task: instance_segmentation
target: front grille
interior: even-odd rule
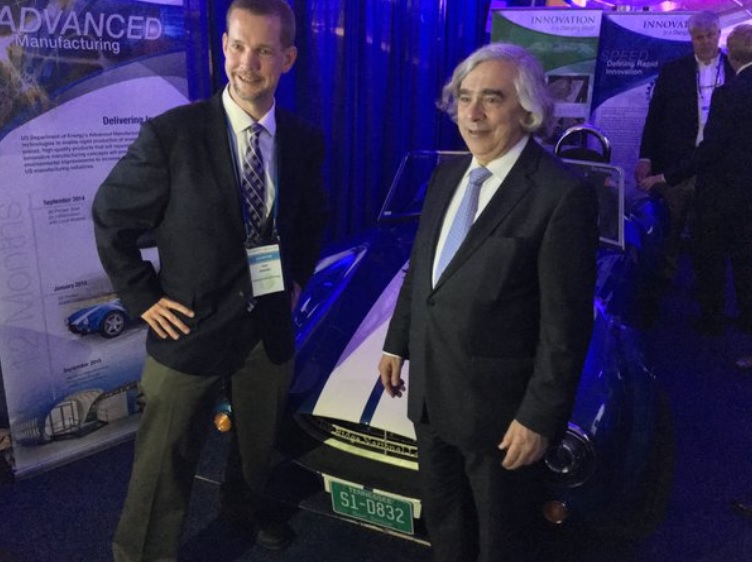
[[[418,454],[415,440],[398,435],[363,424],[359,424],[317,416],[302,415],[297,417],[304,429],[315,438],[332,446],[345,449],[354,454],[375,458],[380,461],[393,464],[396,460],[417,463]],[[341,443],[344,447],[336,445]]]

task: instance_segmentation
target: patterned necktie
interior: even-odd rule
[[[260,135],[266,129],[258,123],[254,123],[249,129],[248,148],[244,157],[241,183],[246,205],[249,234],[250,238],[258,238],[262,235],[265,218],[265,176],[262,156],[259,144]]]
[[[462,243],[473,223],[478,206],[478,198],[481,186],[491,175],[490,171],[483,167],[478,167],[470,172],[468,185],[448,234],[437,265],[435,278],[439,279],[444,270],[451,260]]]

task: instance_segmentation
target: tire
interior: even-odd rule
[[[122,333],[125,327],[126,322],[126,318],[124,313],[120,311],[110,311],[104,318],[100,329],[100,333],[103,337],[108,339],[116,337]]]

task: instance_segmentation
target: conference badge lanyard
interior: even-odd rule
[[[285,290],[281,258],[279,236],[277,230],[277,197],[275,197],[272,207],[271,219],[272,223],[272,236],[248,236],[245,245],[247,262],[251,279],[253,296],[257,297]]]
[[[257,245],[250,245],[246,247],[246,254],[252,285],[253,296],[257,297],[273,293],[280,292],[285,290],[283,277],[279,241],[272,243]]]
[[[281,259],[279,236],[277,230],[277,196],[272,204],[271,218],[272,222],[272,236],[264,236],[248,233],[245,243],[246,257],[252,285],[253,298],[274,293],[285,291]],[[242,205],[244,224],[248,225],[248,210],[245,205]],[[228,135],[231,145],[234,146],[234,139],[229,121],[228,122]],[[236,152],[232,151],[234,170],[238,170]],[[236,175],[238,188],[240,190],[240,179]]]

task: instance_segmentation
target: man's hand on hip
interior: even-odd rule
[[[524,426],[516,420],[513,420],[508,429],[502,441],[499,445],[499,449],[506,451],[505,457],[502,463],[502,467],[509,470],[514,470],[524,466],[532,464],[542,458],[548,448],[549,442],[548,438],[531,430]]]
[[[140,316],[160,338],[165,339],[169,337],[175,340],[181,338],[181,333],[185,335],[190,334],[190,329],[173,311],[178,312],[190,318],[194,318],[194,311],[177,302],[163,296],[159,301]]]

